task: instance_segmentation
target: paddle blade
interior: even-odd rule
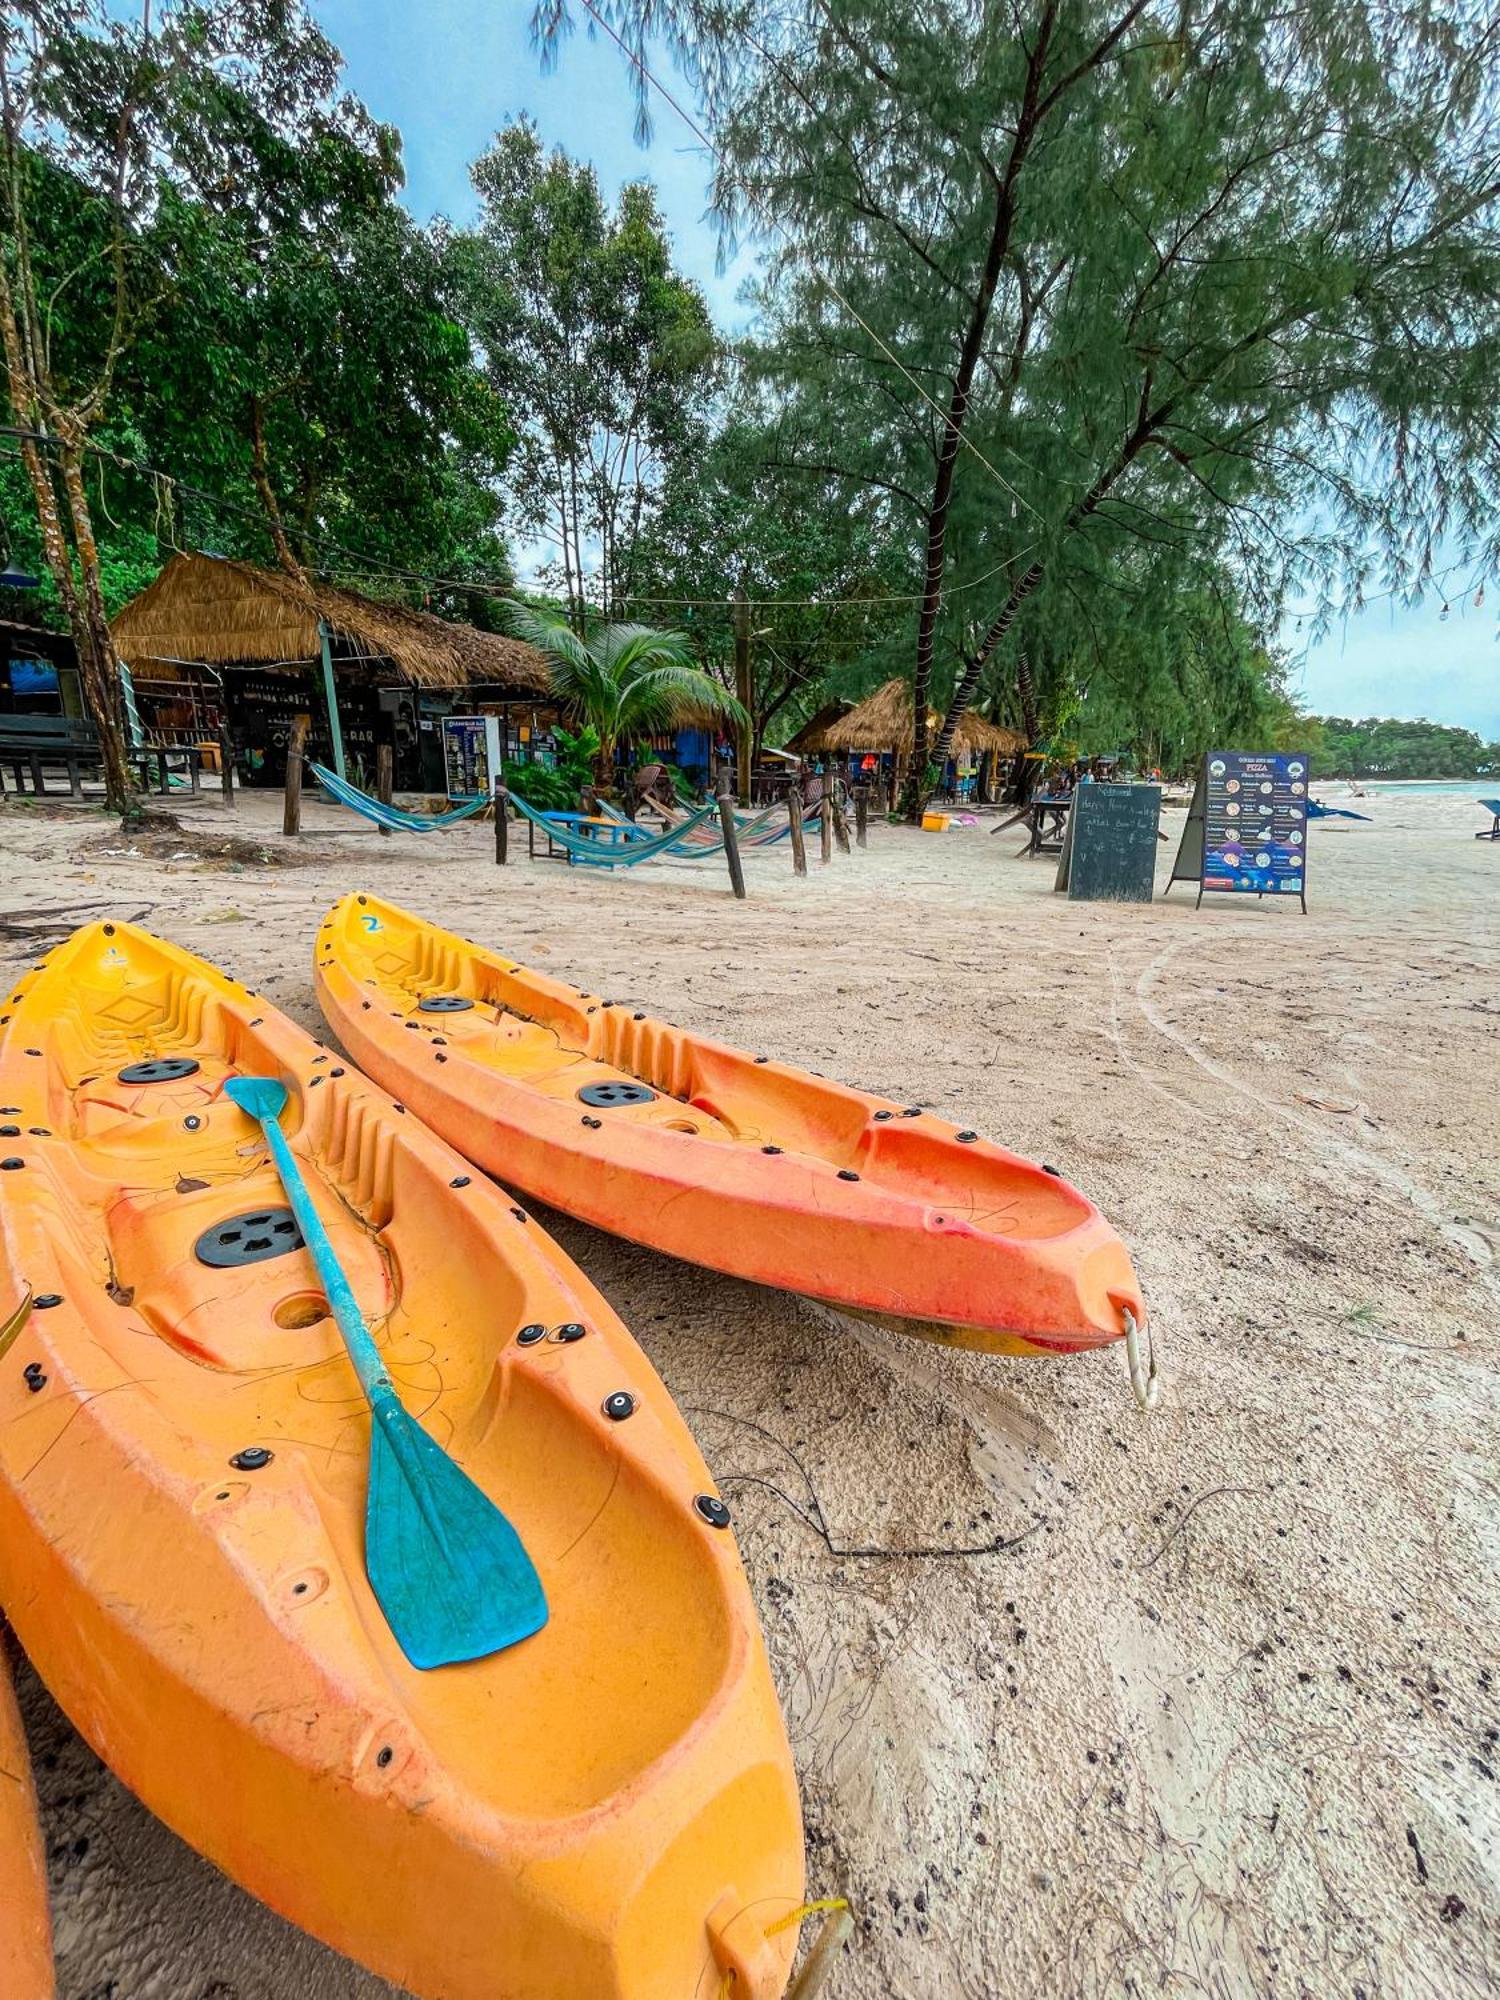
[[[374,1398],[365,1562],[371,1585],[401,1649],[416,1668],[426,1669],[490,1655],[532,1635],[546,1623],[548,1611],[541,1580],[513,1527],[496,1506],[405,1410],[394,1394],[384,1390]]]
[[[286,1105],[288,1094],[284,1085],[273,1079],[249,1077],[235,1077],[225,1080],[224,1093],[232,1102],[257,1120],[277,1119]]]

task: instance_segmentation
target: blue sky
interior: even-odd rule
[[[408,205],[421,220],[440,213],[465,221],[474,211],[466,168],[497,128],[525,111],[535,120],[544,139],[593,164],[607,196],[631,179],[649,177],[657,186],[680,268],[702,285],[721,325],[739,326],[745,319],[736,294],[751,265],[745,254],[725,274],[716,271],[717,241],[705,215],[708,166],[699,144],[664,104],[655,106],[655,140],[644,153],[633,141],[633,100],[622,58],[612,44],[576,31],[554,73],[544,75],[529,38],[529,0],[311,0],[315,14],[346,56],[348,82],[376,116],[399,127],[404,136]],[[1489,740],[1500,740],[1500,645],[1496,645],[1497,588],[1490,610],[1476,609],[1466,599],[1441,621],[1441,595],[1408,610],[1386,599],[1314,645],[1290,623],[1282,636],[1298,664],[1301,699],[1316,712],[1427,718],[1474,728]]]

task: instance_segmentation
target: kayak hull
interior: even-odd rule
[[[21,987],[0,1044],[0,1115],[19,1128],[0,1221],[0,1302],[32,1289],[34,1304],[0,1376],[0,1600],[58,1702],[117,1775],[182,1836],[276,1911],[424,2000],[653,2000],[664,1991],[709,1995],[732,1969],[738,1994],[781,1995],[796,1934],[764,1927],[797,1907],[804,1887],[796,1782],[758,1627],[731,1533],[704,1517],[713,1481],[658,1377],[605,1303],[533,1222],[371,1085],[254,996],[187,954],[122,925],[82,931]],[[362,1567],[370,1419],[305,1247],[278,1248],[280,1188],[257,1126],[221,1094],[229,1074],[271,1075],[289,1087],[286,1135],[404,1404],[513,1521],[541,1575],[550,1613],[542,1632],[491,1657],[422,1674],[405,1660],[379,1610]],[[214,1265],[227,1233],[236,1233],[249,1261]]]
[[[548,978],[366,895],[348,895],[329,912],[315,946],[315,982],[325,1018],[356,1059],[468,1157],[514,1186],[600,1228],[699,1265],[815,1298],[855,1315],[953,1345],[1006,1354],[1061,1355],[1105,1346],[1125,1336],[1127,1312],[1143,1327],[1146,1311],[1125,1247],[1095,1206],[1058,1175],[933,1116],[737,1050]]]
[[[55,1990],[43,1847],[26,1742],[4,1656],[0,1650],[0,1993],[7,2000],[51,2000]]]

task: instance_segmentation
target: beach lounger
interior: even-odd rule
[[[1492,815],[1492,825],[1487,831],[1476,834],[1475,838],[1481,840],[1500,841],[1500,798],[1481,798],[1478,802],[1481,808]]]

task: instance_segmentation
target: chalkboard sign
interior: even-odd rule
[[[1160,787],[1148,784],[1083,783],[1076,789],[1055,887],[1067,890],[1070,899],[1148,902],[1152,901],[1160,805]]]
[[[1204,893],[1296,896],[1306,914],[1308,756],[1304,753],[1245,753],[1214,750],[1205,757],[1172,879],[1198,879],[1200,904]]]

